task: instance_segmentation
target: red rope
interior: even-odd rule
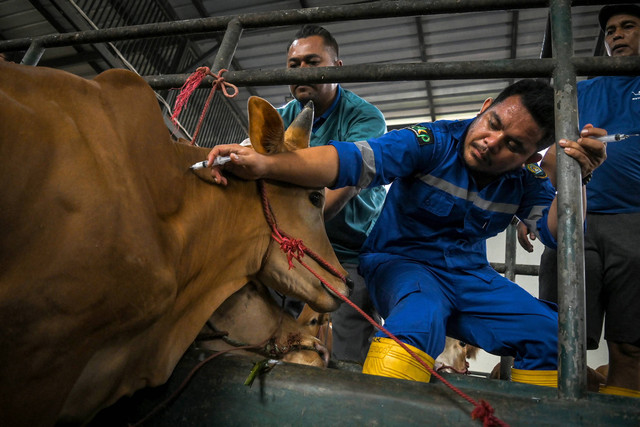
[[[179,94],[176,98],[174,107],[174,111],[171,117],[172,122],[177,126],[177,118],[182,110],[186,105],[193,92],[199,87],[203,79],[208,75],[214,78],[213,85],[205,104],[192,138],[191,145],[196,145],[196,139],[217,88],[220,87],[226,97],[233,98],[238,94],[238,90],[236,86],[225,81],[224,77],[222,77],[222,73],[228,71],[225,69],[220,69],[217,75],[212,74],[208,67],[199,67],[194,73],[189,76],[181,88]],[[227,87],[233,88],[233,94],[229,94]]]
[[[441,381],[460,396],[475,406],[475,409],[471,412],[472,419],[483,419],[483,426],[507,426],[507,424],[493,415],[494,410],[489,403],[483,400],[477,402],[446,380],[440,375],[405,344],[389,331],[373,319],[360,308],[346,297],[340,293],[323,278],[306,264],[302,260],[303,255],[309,251],[300,240],[291,239],[283,235],[277,225],[266,195],[266,190],[262,181],[258,181],[259,186],[263,202],[263,209],[268,222],[272,229],[272,235],[280,244],[281,249],[286,253],[289,263],[291,269],[293,265],[291,260],[294,258],[325,285],[329,289],[336,295],[362,315],[372,325],[386,334],[406,351],[433,375]],[[339,277],[345,282],[346,278],[331,266],[323,259],[316,255],[320,261],[320,265]],[[314,260],[318,261],[314,256]]]

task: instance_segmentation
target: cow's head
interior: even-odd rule
[[[321,322],[328,317],[328,313],[318,313],[309,309],[307,305],[297,320],[274,300],[267,287],[252,280],[232,295],[219,306],[210,318],[197,341],[199,347],[216,351],[230,350],[234,348],[242,353],[241,348],[246,346],[248,351],[289,362],[320,367],[327,367],[330,353],[321,340],[317,337]],[[226,337],[221,334],[212,338],[211,332],[225,331]]]
[[[467,374],[469,366],[468,359],[475,359],[480,350],[479,348],[456,339],[450,337],[446,337],[445,349],[443,351],[435,360],[434,369],[439,372],[454,373],[452,372]]]
[[[293,185],[270,181],[264,186],[278,226],[288,237],[299,240],[322,259],[346,277],[346,272],[340,265],[327,237],[323,218],[324,200],[324,188],[305,188]],[[315,276],[297,261],[293,260],[294,267],[290,268],[287,254],[281,250],[280,245],[276,240],[271,240],[263,267],[256,277],[259,281],[281,293],[301,299],[318,311],[334,311],[342,301]],[[282,119],[274,107],[261,98],[250,97],[248,105],[250,128],[250,139],[254,149],[263,154],[271,154],[299,149],[308,147],[313,120],[313,105],[307,105],[285,132]],[[339,278],[333,275],[309,256],[304,256],[301,260],[333,287],[338,292],[348,296],[349,290],[345,283]]]

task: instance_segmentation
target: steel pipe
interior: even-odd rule
[[[557,145],[557,156],[558,256],[558,320],[559,324],[558,345],[559,349],[558,362],[558,396],[573,401],[585,396],[587,388],[586,377],[585,280],[584,275],[583,206],[580,166],[575,160],[566,155],[561,147]],[[574,140],[578,139],[578,122],[576,76],[575,68],[569,59],[573,52],[571,16],[571,0],[552,0],[550,5],[553,51],[553,55],[557,63],[553,76],[555,91],[555,102],[556,141],[564,138]]]
[[[391,64],[370,64],[348,65],[337,67],[229,71],[224,74],[225,80],[238,86],[256,86],[287,85],[299,83],[345,83],[379,81],[465,79],[488,78],[521,78],[550,77],[557,66],[556,59],[506,59],[504,60],[492,60]],[[640,70],[640,57],[628,57],[626,58],[571,58],[570,62],[581,75],[630,75]],[[175,74],[171,75],[162,75],[144,76],[145,80],[156,90],[168,89],[182,86],[190,74]],[[203,79],[201,87],[211,87],[212,78]]]
[[[231,20],[237,18],[244,28],[259,28],[310,23],[372,19],[395,17],[453,13],[547,7],[547,0],[530,0],[524,3],[520,0],[433,0],[429,2],[415,0],[411,1],[381,1],[363,4],[340,6],[332,6],[247,14],[232,16],[212,17],[171,22],[147,24],[133,26],[48,35],[37,38],[44,47],[51,47],[124,40],[175,35],[184,35],[225,30]],[[0,42],[0,51],[25,50],[35,38],[24,38]]]

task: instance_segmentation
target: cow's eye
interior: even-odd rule
[[[309,199],[313,205],[319,208],[321,208],[323,203],[323,195],[321,192],[315,191],[309,195]]]

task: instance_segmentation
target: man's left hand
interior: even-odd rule
[[[580,133],[580,137],[577,141],[563,140],[559,140],[559,145],[564,148],[565,153],[575,159],[580,164],[581,168],[582,176],[586,177],[605,161],[606,157],[606,143],[595,138],[607,135],[606,130],[594,127],[590,124],[587,124]]]

